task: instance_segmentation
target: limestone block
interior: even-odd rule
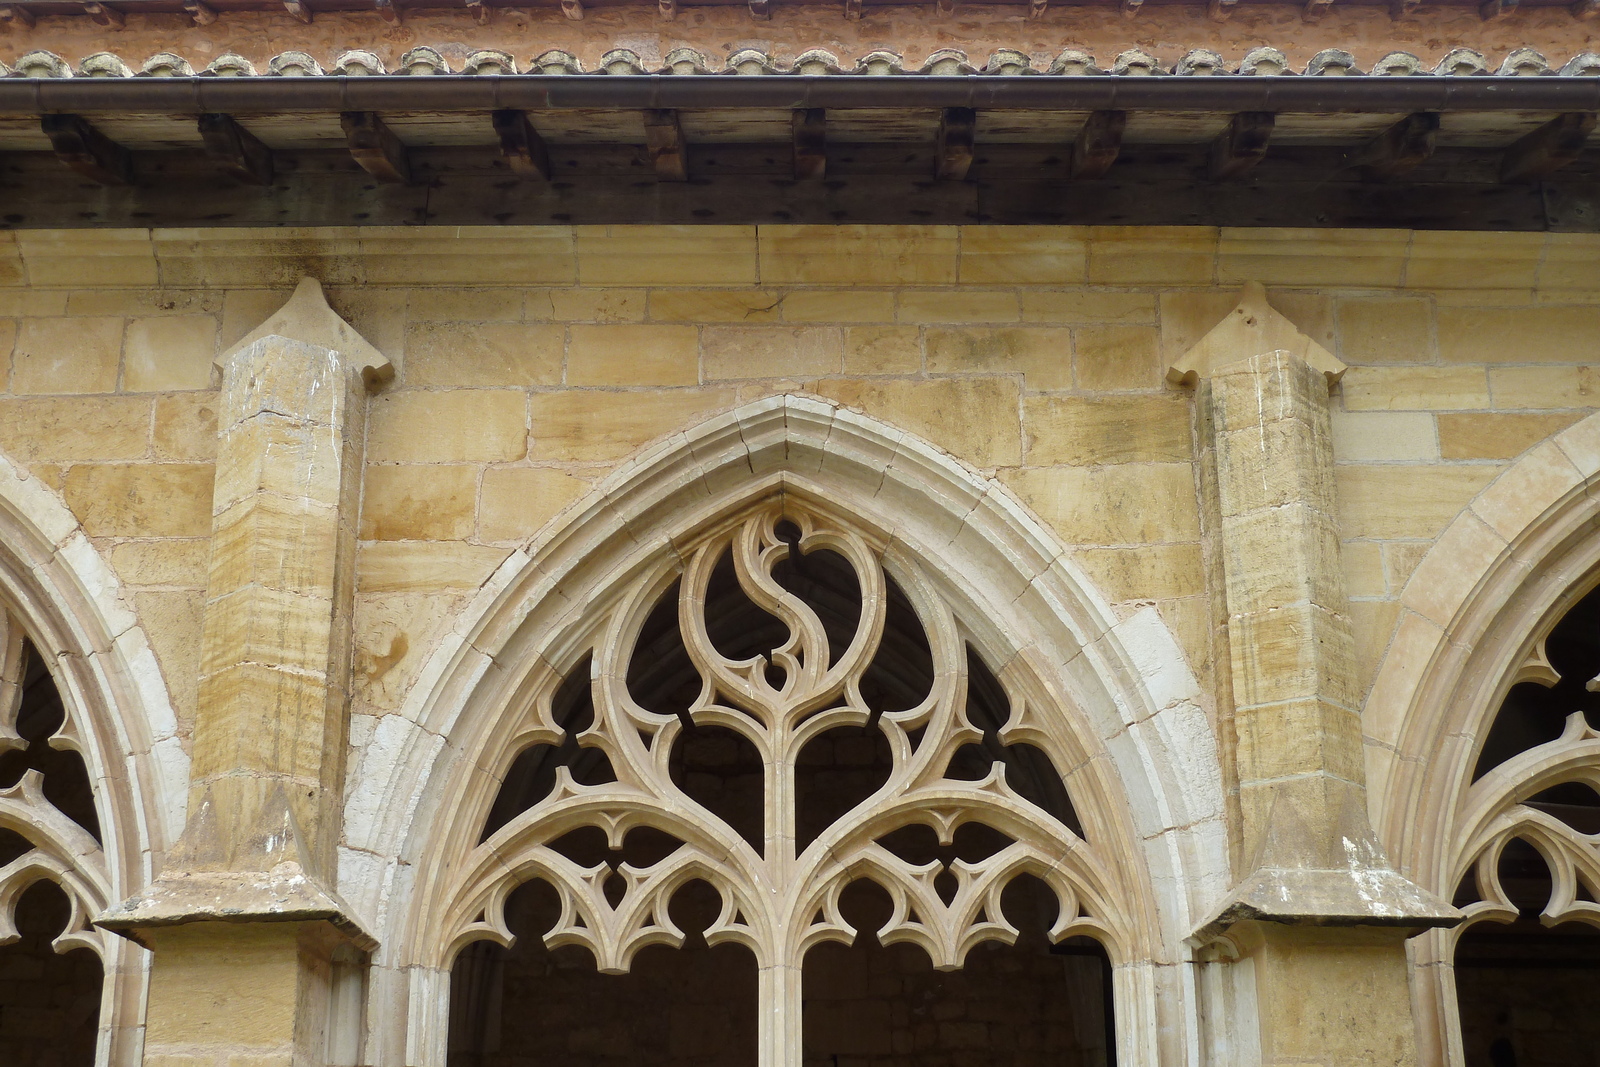
[[[837,374],[841,371],[843,360],[843,331],[837,327],[755,326],[707,326],[700,331],[702,375],[706,381],[809,375]]]
[[[1169,227],[1095,226],[1088,228],[1089,250],[1088,280],[1091,285],[1210,285],[1215,280],[1218,231],[1210,227]]]
[[[1354,641],[1358,692],[1364,698],[1370,689],[1374,678],[1391,641],[1401,608],[1397,600],[1379,601],[1352,601],[1348,607]]]
[[[332,506],[316,506],[263,493],[246,495],[214,517],[208,587],[213,597],[254,586],[300,594],[324,593],[333,587],[340,516]]]
[[[212,316],[158,316],[132,319],[127,325],[123,345],[122,387],[126,392],[153,391],[199,390],[210,388],[217,337],[217,322]]]
[[[1388,591],[1383,560],[1383,544],[1375,541],[1345,541],[1340,547],[1339,556],[1346,592],[1349,597],[1384,597]]]
[[[220,406],[217,393],[198,391],[155,397],[152,427],[152,449],[155,456],[161,459],[211,462],[215,460],[218,446],[217,418]]]
[[[1420,230],[1411,234],[1406,270],[1406,286],[1419,289],[1531,289],[1539,283],[1540,266],[1546,255],[1547,234],[1536,232],[1510,232],[1496,235],[1493,254],[1486,257],[1481,235],[1464,232]]]
[[[178,736],[191,737],[196,714],[200,664],[200,654],[205,606],[204,593],[198,589],[170,591],[142,591],[134,594],[134,604],[142,628],[156,657],[176,714]]]
[[[1314,604],[1299,603],[1229,617],[1229,643],[1233,659],[1234,700],[1238,708],[1302,698],[1319,697],[1346,708],[1354,707],[1356,700],[1353,685],[1353,647],[1347,618]],[[1241,764],[1241,780],[1246,776]]]
[[[783,320],[790,322],[848,323],[852,322],[879,323],[894,322],[896,293],[885,290],[847,289],[824,289],[820,290],[793,290],[786,295],[782,304]]]
[[[1580,366],[1576,367],[1519,367],[1489,368],[1488,383],[1496,409],[1555,409],[1592,408],[1600,405],[1600,367]]]
[[[1330,465],[1327,460],[1326,418],[1320,439],[1313,426],[1292,417],[1215,435],[1218,458],[1218,485],[1222,514],[1226,517],[1242,515],[1264,507],[1279,507],[1303,500],[1320,509],[1331,509]]]
[[[475,526],[475,507],[479,467],[459,465],[383,465],[367,467],[360,525],[360,538],[374,540],[461,540],[472,536]]]
[[[239,662],[199,678],[198,701],[204,717],[197,725],[193,746],[194,788],[205,786],[210,776],[237,779],[248,776],[255,781],[235,783],[259,792],[277,781],[297,779],[299,785],[313,787],[305,794],[296,789],[291,796],[311,798],[308,802],[294,804],[300,825],[308,835],[320,831],[317,818],[308,818],[316,808],[317,787],[327,759],[337,754],[326,748],[327,708],[331,694],[326,673],[303,674],[280,670],[259,663]],[[222,818],[222,844],[232,850],[240,848],[239,824],[253,818],[253,801],[231,819]],[[263,707],[262,700],[270,695],[271,703]]]
[[[1544,252],[1538,275],[1538,287],[1543,290],[1554,291],[1565,289],[1593,292],[1600,288],[1600,279],[1597,275],[1592,235],[1576,233],[1546,233]]]
[[[1333,412],[1331,419],[1333,454],[1337,462],[1413,462],[1438,460],[1440,452],[1434,415],[1420,412]]]
[[[1138,462],[1189,462],[1193,456],[1188,397],[1174,393],[1131,396],[1086,397],[1072,396],[1024,397],[1023,418],[1028,440],[1027,461],[1033,465],[1066,464],[1084,466]]]
[[[529,298],[527,312],[529,322],[544,318],[562,322],[616,323],[641,321],[646,317],[647,291],[640,289],[555,289],[546,291],[549,303],[547,310],[536,309],[533,297]]]
[[[1230,291],[1178,290],[1161,293],[1159,306],[1160,338],[1160,358],[1165,364],[1175,363],[1187,353],[1238,304],[1238,294]]]
[[[77,464],[68,471],[62,491],[68,505],[91,537],[197,537],[209,534],[212,488],[212,467],[206,464],[160,463]]]
[[[1440,453],[1444,460],[1473,459],[1513,459],[1530,447],[1565,429],[1583,417],[1578,411],[1543,414],[1442,414],[1437,416]]]
[[[1345,596],[1340,564],[1338,532],[1329,514],[1302,500],[1258,509],[1225,519],[1220,537],[1222,558],[1227,575],[1227,602],[1230,612],[1267,610],[1274,606],[1306,602],[1336,607]]]
[[[1397,595],[1431,546],[1431,542],[1423,541],[1390,541],[1384,543],[1383,550],[1386,583],[1390,594]]]
[[[206,608],[206,635],[201,661],[202,675],[219,675],[238,661],[271,665],[272,669],[307,675],[326,675],[330,672],[329,653],[335,611],[330,597],[256,586],[231,591],[209,590]]]
[[[526,454],[528,430],[527,395],[519,390],[457,390],[453,391],[405,391],[377,397],[371,402],[367,438],[368,462],[491,462],[520,460]]]
[[[807,226],[772,225],[759,228],[760,278],[766,284],[873,285],[948,285],[956,282],[960,230],[949,226],[890,226],[856,225]]]
[[[483,475],[479,508],[479,538],[488,542],[524,540],[532,535],[563,508],[584,493],[592,482],[560,469],[516,467],[488,469]]]
[[[144,457],[149,449],[150,400],[138,397],[99,397],[93,398],[41,397],[0,400],[0,451],[22,463],[133,459]]]
[[[784,303],[784,294],[773,290],[661,289],[650,292],[648,312],[651,321],[694,323],[710,322],[750,324],[779,321]]]
[[[844,373],[852,375],[914,375],[922,369],[923,361],[921,329],[909,326],[852,326],[845,329],[844,352]]]
[[[1130,464],[1090,468],[1062,467],[1020,469],[1002,472],[1000,477],[1068,543],[1095,545],[1135,545],[1147,543],[1198,541],[1200,532],[1192,468],[1187,464]]]
[[[422,324],[449,323],[458,325],[494,322],[513,323],[523,320],[528,292],[520,287],[506,288],[501,287],[468,289],[428,287],[403,291],[406,315],[412,328]]]
[[[1370,288],[1394,288],[1402,283],[1412,231],[1398,230],[1356,230],[1223,228],[1218,245],[1217,282],[1226,285],[1260,279],[1269,284],[1284,286],[1344,286]]]
[[[1058,390],[1072,388],[1072,333],[1066,328],[1015,327],[993,329],[971,328],[930,328],[925,331],[927,371],[934,374],[1022,374],[1028,390]]]
[[[1484,409],[1490,406],[1489,373],[1480,367],[1353,367],[1341,378],[1340,393],[1345,410],[1439,410]]]
[[[431,388],[517,387],[559,384],[561,380],[566,331],[560,326],[497,322],[412,323],[406,330],[404,382],[408,387]]]
[[[1110,599],[1120,601],[1166,600],[1202,596],[1205,590],[1205,575],[1198,544],[1142,545],[1136,548],[1077,549],[1072,557],[1093,579],[1096,587]]]
[[[509,549],[447,541],[417,542],[368,541],[359,546],[357,557],[357,586],[361,594],[395,592],[436,592],[442,590],[470,590],[479,588],[508,556]]]
[[[386,712],[398,709],[436,641],[437,634],[447,627],[461,605],[460,593],[454,595],[394,594],[364,597],[357,603],[353,631],[358,635],[355,652],[354,697],[364,707]]]
[[[417,283],[420,264],[424,264],[428,284],[461,286],[573,284],[576,280],[572,228],[560,225],[507,228],[492,225],[430,228],[403,226],[360,228],[361,260],[368,285],[404,285]]]
[[[1499,471],[1497,466],[1475,465],[1450,466],[1378,465],[1340,465],[1335,472],[1338,502],[1339,526],[1346,536],[1384,538],[1434,538]]]
[[[1234,714],[1234,724],[1238,739],[1238,763],[1242,783],[1249,784],[1300,775],[1326,774],[1351,782],[1364,781],[1364,771],[1360,717],[1355,711],[1312,696],[1260,707],[1241,707]]]
[[[566,383],[570,386],[671,386],[694,385],[699,381],[698,331],[692,326],[653,325],[576,325],[571,327],[567,354]]]
[[[341,466],[347,443],[324,427],[309,425],[290,416],[267,412],[225,428],[219,438],[219,450],[226,460],[218,464],[214,506],[220,511],[252,495],[264,493],[291,499],[314,501],[330,507],[338,501],[346,477]]]
[[[280,926],[209,923],[171,928],[153,936],[157,949],[150,988],[149,1021],[146,1039],[150,1053],[159,1055],[166,1045],[193,1051],[195,1046],[214,1045],[219,1056],[229,1049],[282,1045],[292,1050],[299,987],[298,924]]]
[[[233,228],[160,229],[152,236],[154,258],[162,283],[184,288],[211,286],[230,288],[291,288],[302,276],[313,275],[329,286],[366,284],[369,280],[367,263],[362,255],[362,232],[354,228],[291,228],[241,227]]]
[[[537,393],[531,398],[531,425],[533,440],[529,455],[532,460],[596,462],[618,459],[664,433],[682,428],[735,403],[735,390],[723,388],[665,390],[644,395],[584,390]]]
[[[10,392],[11,367],[18,330],[16,319],[0,318],[0,392]]]
[[[96,287],[151,287],[175,281],[160,275],[149,229],[68,229],[64,230],[18,230],[16,238],[17,249],[27,266],[29,284],[35,286],[73,288]]]
[[[959,280],[964,284],[1072,285],[1084,284],[1087,276],[1087,249],[1084,229],[1048,226],[966,226],[960,230]]]
[[[1082,290],[1042,291],[1024,289],[1020,295],[1022,321],[1045,323],[1092,323],[1153,325],[1157,322],[1156,296],[1143,293]]]
[[[1159,388],[1161,383],[1156,330],[1147,326],[1081,326],[1073,329],[1076,388],[1087,390],[1126,390]]]
[[[219,329],[219,344],[225,350],[234,346],[276,311],[283,306],[289,293],[286,288],[231,288],[224,292],[222,314]]]
[[[1358,364],[1425,363],[1433,361],[1435,351],[1433,336],[1433,309],[1431,301],[1423,296],[1342,300],[1337,304],[1339,352],[1344,362]]]
[[[206,586],[210,544],[204,539],[183,540],[162,539],[158,540],[121,542],[113,547],[110,556],[111,564],[123,583],[132,586],[170,586],[202,589]]]
[[[1021,442],[1018,385],[1014,379],[968,378],[921,381],[896,381],[840,379],[818,382],[817,392],[916,433],[961,458],[980,467],[1011,466],[1021,461]]]
[[[897,321],[904,323],[920,324],[931,323],[1006,323],[1019,321],[1020,315],[1018,295],[1009,291],[919,289],[902,290],[897,296]]]
[[[760,279],[757,269],[757,235],[755,226],[687,225],[679,226],[574,226],[578,281],[585,286],[644,286],[757,285]]]
[[[27,318],[19,323],[12,361],[11,386],[13,392],[22,394],[110,393],[116,391],[122,341],[123,319],[107,318]]]
[[[1600,307],[1546,305],[1527,307],[1441,307],[1438,311],[1438,339],[1440,359],[1448,363],[1600,363]]]
[[[1554,442],[1545,442],[1535,447],[1517,466],[1517,477],[1500,479],[1489,485],[1472,503],[1472,511],[1507,541],[1516,538],[1556,501],[1583,486],[1587,477]]]

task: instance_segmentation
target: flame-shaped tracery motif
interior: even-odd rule
[[[921,946],[938,969],[956,969],[979,941],[1015,942],[1019,929],[1000,907],[1005,887],[1023,875],[1042,881],[1059,904],[1049,938],[1093,935],[1115,952],[1128,927],[1108,868],[1081,836],[1060,772],[1069,769],[1043,701],[989,668],[919,562],[822,512],[788,499],[770,501],[678,548],[638,575],[604,615],[570,669],[533,679],[530,714],[496,771],[504,781],[480,843],[465,859],[448,916],[453,950],[480,938],[510,944],[504,902],[517,885],[537,878],[556,888],[561,915],[544,939],[548,946],[582,945],[605,973],[623,973],[646,945],[680,946],[686,936],[668,913],[673,894],[693,880],[708,883],[721,897],[720,913],[703,933],[707,944],[740,943],[753,953],[760,971],[764,1057],[774,1063],[799,1042],[780,1031],[798,1025],[800,964],[810,946],[857,938],[840,902],[848,885],[865,879],[886,890],[893,910],[878,939]],[[699,767],[720,767],[713,789]]]

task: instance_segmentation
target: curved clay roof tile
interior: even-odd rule
[[[344,76],[374,76],[386,73],[382,59],[374,53],[366,50],[351,50],[340,55],[333,73]]]
[[[1080,50],[1067,49],[1054,59],[1048,69],[1048,74],[1062,76],[1080,76],[1097,75],[1105,73],[1096,65],[1092,56]]]
[[[1252,49],[1246,53],[1237,69],[1237,74],[1253,76],[1280,76],[1292,74],[1288,67],[1287,59],[1283,52],[1275,48],[1263,46]]]
[[[1188,76],[1224,75],[1228,73],[1223,58],[1216,52],[1202,49],[1188,52],[1174,68],[1174,74]]]
[[[1553,74],[1544,55],[1531,48],[1522,48],[1513,51],[1507,55],[1497,73],[1502,76],[1537,76]]]
[[[1305,74],[1312,76],[1343,76],[1358,75],[1362,73],[1355,65],[1354,56],[1347,51],[1336,49],[1326,49],[1313,56],[1309,62]]]
[[[702,53],[688,47],[681,47],[668,52],[664,61],[667,72],[679,75],[705,74],[710,72]]]
[[[83,77],[114,78],[126,78],[132,76],[132,72],[120,57],[108,52],[99,52],[86,57],[80,64],[78,74]]]
[[[309,54],[299,51],[289,51],[273,57],[268,66],[268,76],[321,76],[324,72],[319,63]]]
[[[1434,74],[1450,76],[1467,76],[1488,74],[1487,65],[1482,54],[1468,48],[1457,48],[1446,54],[1435,69]]]
[[[1162,75],[1168,73],[1155,58],[1139,49],[1130,49],[1118,55],[1113,64],[1112,73],[1118,75],[1135,76]]]
[[[182,57],[170,52],[162,52],[154,55],[145,60],[137,76],[142,77],[190,77],[195,75],[191,65]]]
[[[15,62],[11,77],[36,78],[69,78],[73,76],[71,69],[62,58],[48,51],[36,50],[20,56]]]
[[[406,75],[421,75],[450,74],[450,69],[444,57],[435,49],[425,46],[418,46],[406,52],[400,59],[396,73]]]
[[[463,64],[462,73],[469,75],[509,75],[517,73],[516,62],[510,54],[504,51],[484,49],[474,51],[467,56]]]

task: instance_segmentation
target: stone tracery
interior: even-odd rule
[[[542,879],[560,896],[560,915],[544,943],[587,948],[602,972],[623,973],[646,945],[682,945],[685,935],[667,911],[674,894],[691,881],[708,882],[721,896],[720,913],[703,934],[708,945],[740,944],[754,953],[760,972],[764,1055],[776,1063],[799,1028],[801,960],[812,946],[857,938],[840,905],[846,887],[865,879],[888,891],[893,911],[878,940],[920,946],[940,970],[958,969],[974,944],[1015,941],[1019,931],[1000,905],[1002,893],[1019,876],[1030,875],[1047,885],[1058,906],[1050,940],[1092,935],[1116,955],[1127,934],[1109,868],[1078,834],[1069,800],[1042,787],[1066,769],[1044,705],[1020,678],[996,679],[917,561],[836,516],[791,497],[770,498],[660,555],[612,600],[564,671],[543,665],[532,685],[528,716],[494,769],[504,782],[480,842],[459,868],[445,930],[452,954],[475,939],[511,944],[504,904],[520,883]],[[802,814],[807,746],[851,730],[888,754],[879,781],[846,812]],[[761,771],[759,827],[737,828],[725,805],[702,802],[682,771],[691,740],[714,733],[755,752]],[[985,828],[986,849],[955,855],[949,847],[974,824]],[[610,857],[569,847],[575,832],[603,832]],[[940,848],[907,851],[903,841],[908,827],[930,828]],[[641,833],[656,836],[653,856],[638,859]]]

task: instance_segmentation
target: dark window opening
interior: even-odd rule
[[[0,754],[0,789],[12,788],[32,769],[42,775],[41,788],[45,799],[99,842],[101,837],[93,787],[82,757],[77,752],[53,749],[48,741],[62,726],[65,720],[65,709],[46,662],[31,643],[25,643],[23,686],[16,727],[26,746]]]
[[[103,972],[99,959],[87,948],[57,954],[50,943],[62,933],[70,916],[70,903],[60,887],[44,880],[27,889],[18,901],[15,920],[20,940],[0,948],[0,1059],[9,1067],[92,1067],[95,1061]]]

